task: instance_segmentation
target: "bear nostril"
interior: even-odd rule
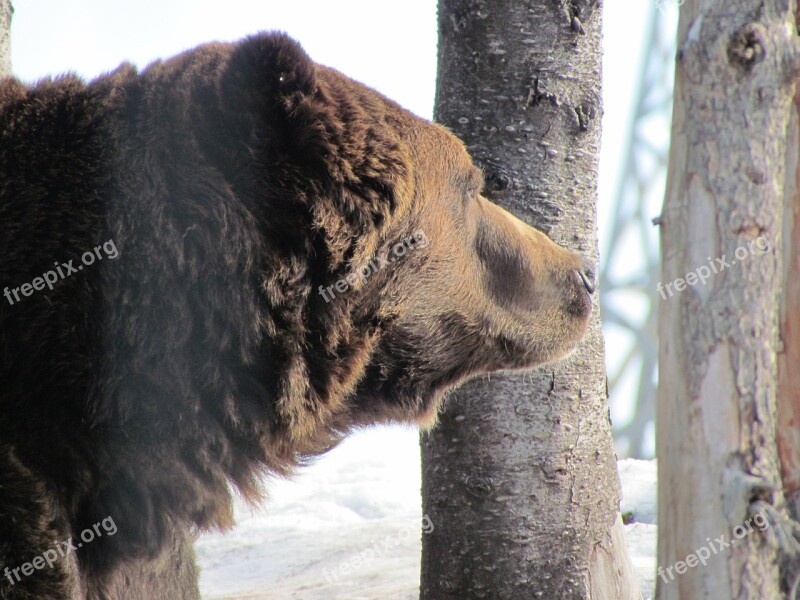
[[[578,273],[585,287],[589,294],[593,294],[596,289],[596,274],[594,269],[588,261],[584,261],[584,266]]]

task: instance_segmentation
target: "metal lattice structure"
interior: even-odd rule
[[[653,226],[653,218],[660,214],[665,188],[672,106],[677,5],[668,7],[661,3],[653,7],[647,25],[644,57],[634,106],[635,112],[628,131],[628,141],[621,164],[622,171],[616,192],[608,234],[604,242],[604,258],[600,276],[601,302],[605,335],[616,342],[613,346],[625,348],[623,353],[607,353],[609,395],[611,404],[628,401],[633,404],[631,418],[624,423],[615,423],[615,437],[620,455],[641,458],[652,458],[657,377],[657,312],[660,299],[655,290],[660,275],[658,228]]]

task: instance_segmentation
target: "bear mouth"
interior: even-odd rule
[[[353,401],[359,424],[378,421],[413,422],[425,426],[434,422],[439,407],[449,391],[469,380],[493,372],[532,369],[568,356],[575,349],[587,330],[594,303],[578,272],[571,272],[567,297],[562,300],[546,327],[536,327],[529,316],[516,315],[514,328],[482,319],[478,324],[459,312],[448,312],[425,324],[410,318],[386,332],[354,392]],[[418,352],[419,347],[440,348],[421,362]]]

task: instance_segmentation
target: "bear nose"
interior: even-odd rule
[[[588,293],[593,294],[596,288],[596,272],[593,264],[588,259],[584,259],[583,268],[577,271]]]

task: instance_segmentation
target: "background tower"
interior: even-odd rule
[[[664,193],[669,145],[674,70],[675,38],[679,0],[663,0],[653,7],[645,23],[644,53],[632,117],[628,129],[615,192],[606,217],[606,233],[601,240],[601,308],[608,347],[607,356],[608,384],[617,448],[621,456],[648,458],[654,454],[654,423],[657,376],[657,308],[661,300],[656,291],[659,274],[659,232],[652,220],[660,214]]]

